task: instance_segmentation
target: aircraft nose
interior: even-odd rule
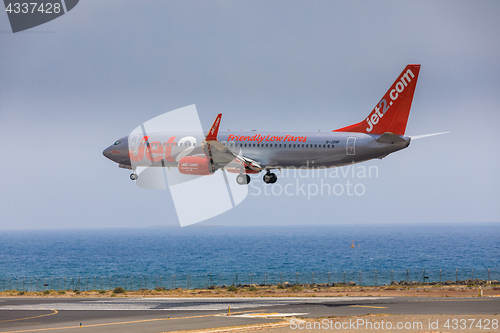
[[[130,163],[129,159],[128,150],[128,139],[129,138],[125,137],[118,140],[112,145],[107,148],[102,152],[105,157],[117,163],[122,164],[128,165]]]
[[[106,148],[104,151],[103,149],[103,154],[106,158],[111,159],[112,152],[111,151],[111,147]]]

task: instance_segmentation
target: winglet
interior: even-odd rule
[[[205,139],[205,141],[216,141],[217,139],[218,132],[222,114],[218,114],[214,122],[207,135]]]

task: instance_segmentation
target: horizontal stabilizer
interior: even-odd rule
[[[406,140],[399,136],[390,132],[386,132],[376,139],[377,142],[382,143],[388,143],[393,144],[399,142],[405,142]]]
[[[443,132],[430,134],[420,135],[412,136],[410,137],[413,141],[414,140],[422,138],[434,136],[439,135],[451,133],[449,131],[447,132]]]

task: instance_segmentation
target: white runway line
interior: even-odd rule
[[[254,318],[264,318],[283,317],[297,316],[306,315],[310,313],[248,313],[250,314],[232,315],[231,316],[231,317],[235,317]]]

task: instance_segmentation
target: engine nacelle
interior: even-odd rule
[[[203,156],[186,156],[179,160],[178,168],[180,173],[188,175],[209,175],[212,173],[210,169],[210,163],[207,157]]]

